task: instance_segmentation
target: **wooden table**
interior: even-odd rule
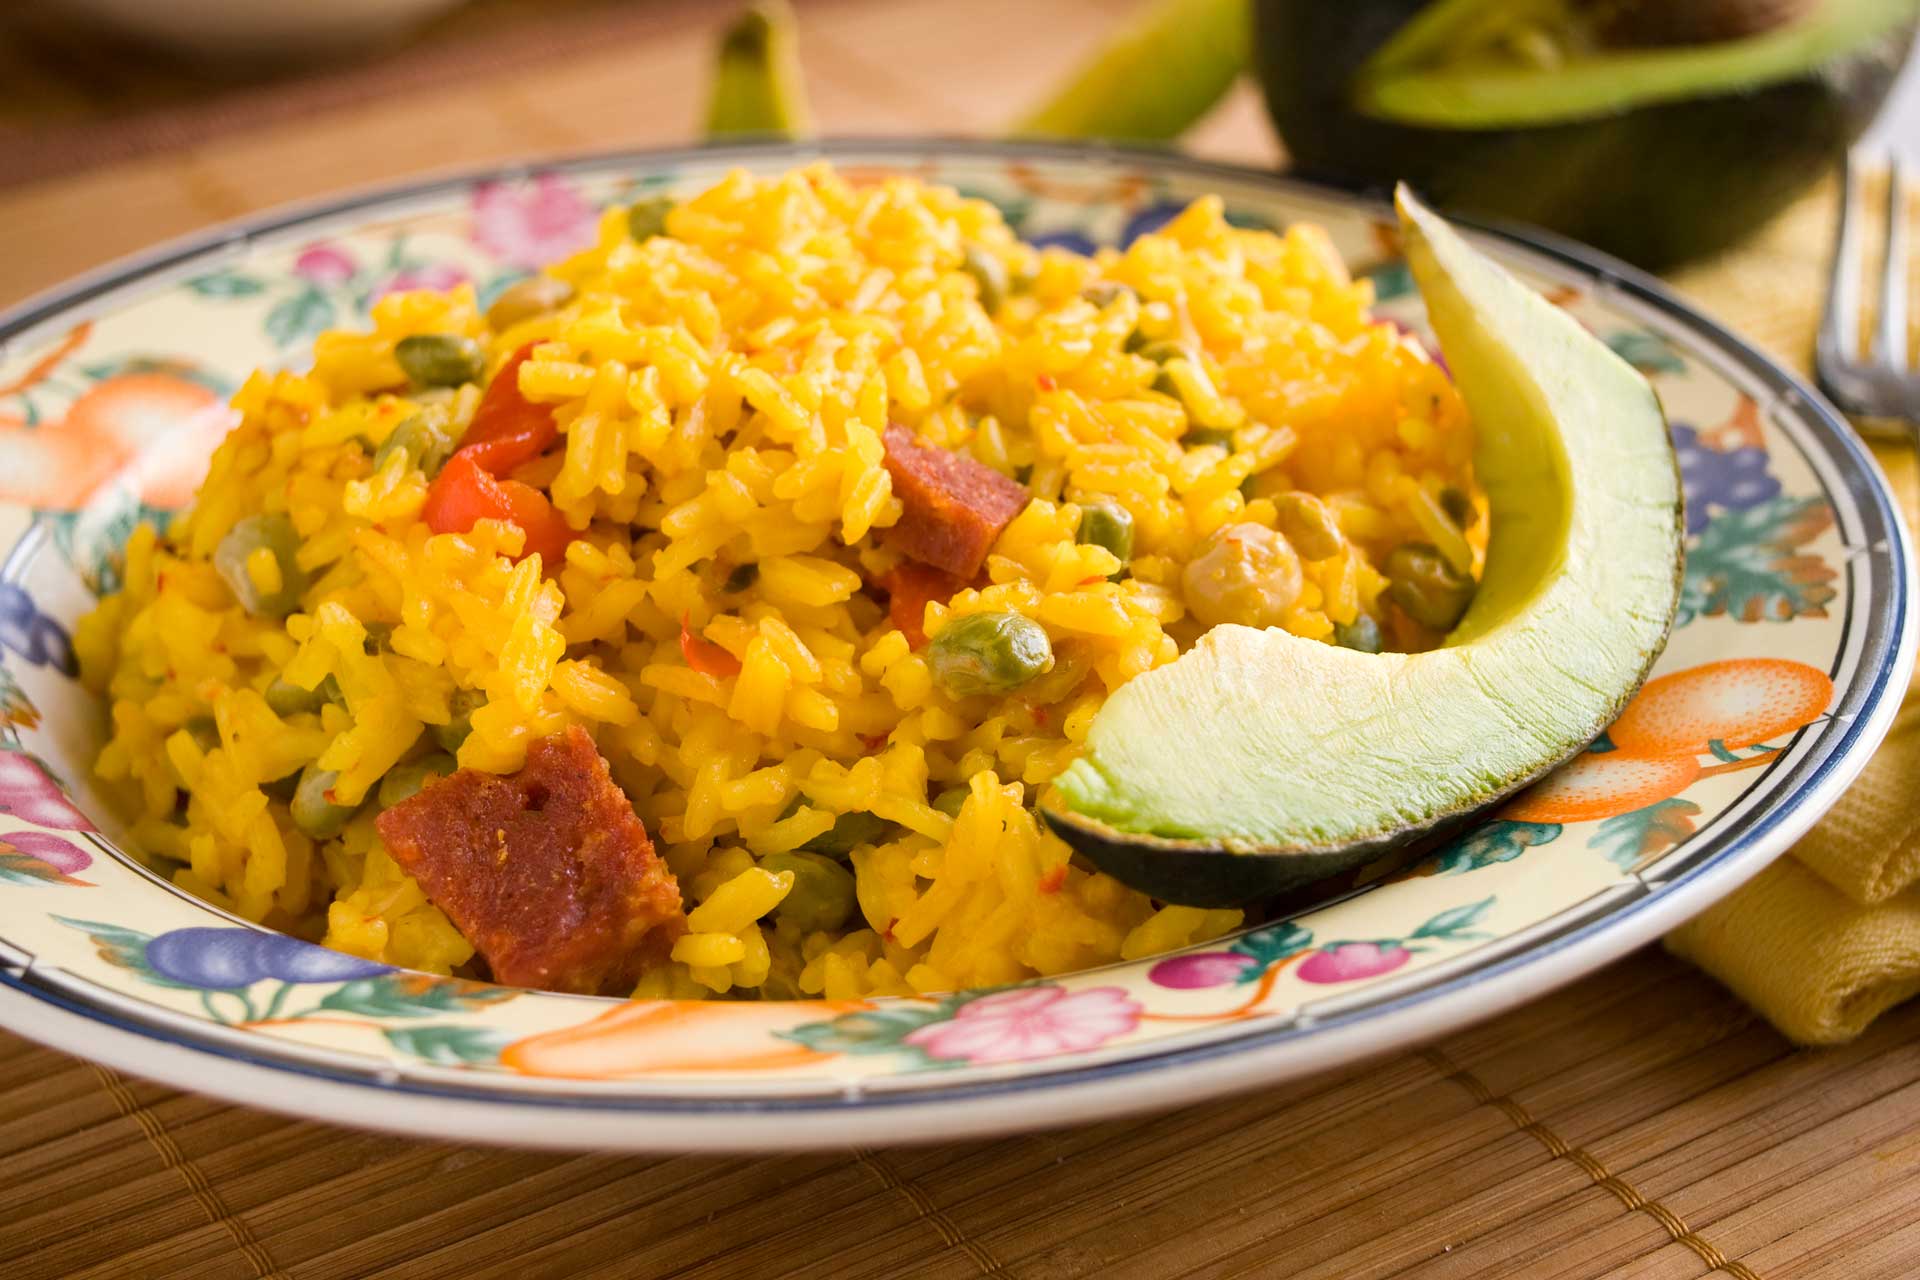
[[[1705,977],[1651,950],[1475,1029],[1369,1066],[1160,1116],[988,1143],[761,1159],[566,1157],[424,1143],[290,1121],[147,1085],[0,1034],[1,1276],[255,1277],[952,1276],[1603,1277],[1900,1277],[1920,1274],[1920,1007],[1897,1011],[1850,1048],[1797,1052]],[[696,118],[718,5],[492,0],[443,23],[406,50],[266,82],[208,87],[196,74],[86,49],[49,62],[44,34],[0,36],[0,214],[0,306],[117,254],[270,204],[430,170],[537,153],[686,140]],[[803,7],[805,59],[818,115],[828,132],[988,132],[1094,40],[1121,5],[1092,0],[821,0]],[[1830,192],[1793,211],[1734,258],[1685,273],[1680,287],[1789,361],[1806,362],[1826,240]],[[1240,94],[1198,132],[1195,150],[1260,163],[1278,158],[1251,94]]]

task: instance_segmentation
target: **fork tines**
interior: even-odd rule
[[[1878,290],[1878,320],[1870,349],[1861,351],[1859,330],[1861,261],[1861,158],[1849,154],[1843,176],[1843,197],[1825,311],[1818,339],[1817,368],[1821,384],[1842,407],[1857,414],[1920,419],[1920,377],[1909,372],[1907,323],[1908,305],[1908,200],[1915,182],[1907,159],[1892,159],[1888,181],[1886,250]]]

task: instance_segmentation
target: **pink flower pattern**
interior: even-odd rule
[[[593,241],[596,211],[571,185],[557,175],[543,173],[525,185],[483,181],[475,187],[471,198],[472,240],[503,263],[530,270],[544,266],[588,246]]]
[[[1073,992],[1050,985],[1018,988],[982,996],[961,1006],[952,1019],[924,1026],[904,1036],[904,1042],[937,1059],[984,1064],[1025,1061],[1091,1050],[1135,1029],[1143,1008],[1119,987],[1099,987]]]
[[[306,248],[297,258],[294,265],[295,274],[320,285],[339,285],[351,280],[359,270],[354,261],[345,251],[331,244],[321,243]]]

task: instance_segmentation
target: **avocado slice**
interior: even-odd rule
[[[1364,64],[1355,78],[1354,99],[1361,111],[1396,122],[1454,129],[1481,129],[1549,124],[1615,114],[1646,105],[1747,90],[1828,63],[1913,17],[1914,0],[1825,0],[1796,21],[1741,39],[1663,48],[1593,48],[1590,35],[1564,3],[1530,6],[1539,11],[1519,29],[1542,45],[1532,58],[1514,40],[1514,27],[1488,21],[1516,11],[1512,0],[1441,0],[1403,27]]]
[[[1256,0],[1253,54],[1269,110],[1297,172],[1346,185],[1383,188],[1404,178],[1446,207],[1533,222],[1654,269],[1726,248],[1784,207],[1824,174],[1873,119],[1911,46],[1919,0],[1640,0],[1664,13],[1706,5],[1778,7],[1786,20],[1731,38],[1652,46],[1634,42],[1606,20],[1621,4],[1560,0]]]
[[[1397,201],[1410,264],[1455,377],[1476,422],[1475,468],[1488,497],[1492,524],[1485,573],[1472,605],[1441,648],[1418,654],[1365,654],[1270,630],[1217,626],[1179,659],[1120,686],[1093,720],[1084,755],[1058,777],[1043,809],[1059,834],[1109,872],[1160,899],[1209,907],[1247,901],[1334,874],[1470,817],[1580,751],[1626,704],[1662,648],[1675,611],[1682,563],[1681,489],[1663,415],[1649,383],[1575,322],[1471,247],[1403,187]]]

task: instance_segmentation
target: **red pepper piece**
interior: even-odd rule
[[[520,367],[529,359],[536,343],[528,343],[514,352],[489,383],[461,442],[461,452],[468,454],[479,466],[496,476],[504,476],[547,450],[559,435],[552,407],[527,400],[517,386]]]
[[[547,572],[557,572],[564,560],[566,546],[577,536],[541,491],[518,481],[495,479],[463,448],[450,459],[430,486],[421,516],[435,533],[467,533],[482,519],[504,520],[519,526],[526,536],[522,556],[538,553]]]
[[[691,628],[688,615],[683,613],[679,641],[683,657],[689,667],[716,680],[738,675],[742,668],[740,660],[722,646],[705,638]]]

